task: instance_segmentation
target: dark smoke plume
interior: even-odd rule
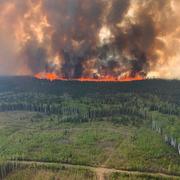
[[[128,76],[133,77],[139,76],[144,77],[153,75],[169,77],[176,77],[180,76],[179,71],[174,71],[175,66],[178,62],[180,42],[180,15],[179,0],[26,0],[0,0],[0,24],[3,28],[0,31],[0,48],[5,44],[6,53],[1,53],[0,62],[2,69],[0,67],[0,72],[4,73],[4,66],[7,73],[12,72],[16,74],[21,73],[34,74],[42,72],[55,73],[60,76],[68,79],[85,77],[88,78],[99,78],[109,76],[119,78]],[[11,35],[4,39],[3,35],[6,31]],[[14,44],[10,49],[10,44]],[[11,64],[10,68],[7,64]]]

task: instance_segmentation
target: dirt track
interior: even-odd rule
[[[11,162],[20,164],[33,165],[53,165],[53,164],[61,166],[68,168],[77,168],[87,169],[93,171],[97,174],[98,180],[105,180],[105,175],[112,173],[116,173],[114,172],[126,174],[139,175],[146,175],[155,176],[155,177],[159,176],[169,179],[173,180],[174,179],[180,180],[180,176],[166,174],[164,173],[156,173],[148,172],[134,171],[126,170],[114,169],[103,167],[97,167],[82,165],[77,165],[61,163],[48,162],[34,161],[8,161]]]

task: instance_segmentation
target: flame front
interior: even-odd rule
[[[71,80],[75,81],[88,82],[123,82],[136,81],[140,81],[145,79],[140,76],[133,77],[127,76],[119,78],[116,78],[112,76],[107,76],[96,78],[92,78],[84,77],[73,79],[68,79],[63,77],[59,77],[57,74],[53,73],[49,73],[41,72],[43,73],[39,73],[35,75],[35,79],[36,78],[41,80],[42,79],[46,80],[45,79],[50,81],[59,80],[66,81]]]
[[[21,0],[0,0],[0,23],[1,27],[0,32],[0,74],[31,75],[41,79],[44,78],[52,80],[59,79],[67,80],[70,79],[92,81],[121,81],[140,80],[149,77],[172,78],[180,78],[180,0],[112,0],[108,1],[104,0],[54,0],[50,1],[46,0],[29,0],[25,1]]]

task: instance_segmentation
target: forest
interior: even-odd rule
[[[106,179],[179,179],[180,173],[180,81],[176,80],[149,79],[140,81],[124,82],[92,82],[70,81],[57,81],[39,80],[32,77],[0,77],[0,163],[0,175],[1,179],[17,179],[26,175],[32,180],[33,174],[37,174],[33,178],[39,180],[43,173],[47,173],[47,178],[58,177],[73,179],[97,179],[101,176]]]

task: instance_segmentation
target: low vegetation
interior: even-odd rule
[[[19,170],[17,170],[9,174],[5,179],[6,180],[32,180],[30,179],[37,180],[52,180],[50,179],[59,180],[57,179],[66,180],[76,180],[74,179],[81,180],[97,180],[97,179],[96,175],[92,172],[87,170],[83,170],[79,169],[80,170],[70,169],[52,170],[48,169],[30,168],[23,168]]]
[[[170,180],[168,179],[175,180],[179,180],[180,178],[176,177],[169,177],[163,176],[163,177],[160,175],[153,175],[139,174],[133,175],[135,174],[119,173],[113,173],[111,174],[105,177],[107,178],[104,179],[109,180]]]

